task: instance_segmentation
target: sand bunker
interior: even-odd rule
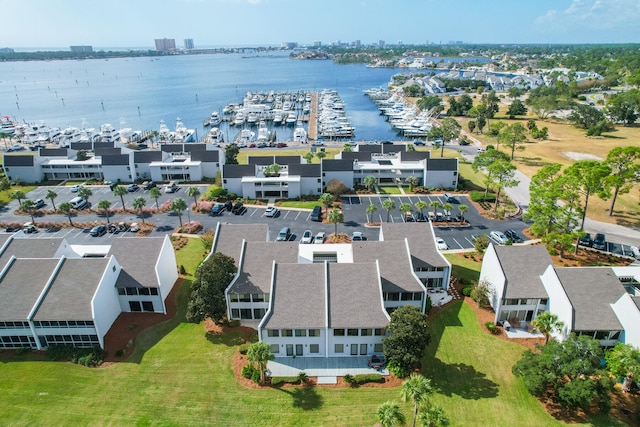
[[[576,161],[587,160],[596,160],[600,161],[603,160],[602,158],[591,154],[576,152],[563,152],[563,155],[571,159]]]

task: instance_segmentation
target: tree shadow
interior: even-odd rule
[[[292,408],[299,408],[306,411],[322,408],[323,404],[323,397],[317,393],[315,387],[306,386],[302,387],[298,387],[290,390],[289,389],[277,388],[279,390],[291,396],[292,398]]]
[[[425,371],[428,371],[427,377],[431,378],[434,386],[443,394],[450,397],[456,395],[469,400],[475,400],[487,398],[493,398],[498,396],[498,384],[487,378],[485,374],[476,370],[473,366],[460,363],[447,364],[436,358],[430,359],[430,361]]]
[[[550,163],[549,162],[543,161],[541,157],[533,157],[517,156],[517,160],[527,166],[532,166],[541,167],[546,165]]]
[[[223,344],[229,347],[237,346],[243,344],[245,341],[243,332],[227,332],[223,334],[218,334],[210,332],[206,332],[205,336],[208,341],[214,345]]]

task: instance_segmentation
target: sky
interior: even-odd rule
[[[444,43],[451,41],[498,44],[525,43],[640,43],[640,0],[336,0],[0,0],[3,18],[0,27],[0,46],[13,48],[56,47],[67,49],[71,45],[92,45],[94,49],[135,47],[152,49],[155,38],[174,38],[179,48],[187,37],[193,39],[196,47],[245,46],[278,46],[283,42],[296,42],[303,45],[319,41],[326,45],[337,41],[349,43],[358,40],[364,45],[383,40],[390,45],[401,41],[405,44]]]

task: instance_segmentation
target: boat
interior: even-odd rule
[[[189,129],[185,126],[180,118],[177,118],[176,123],[176,127],[173,140],[176,142],[193,142],[195,139],[195,129]]]
[[[237,126],[241,126],[245,123],[245,119],[244,112],[242,111],[237,111],[235,116],[234,119],[234,125]]]
[[[254,141],[256,133],[248,129],[243,129],[238,135],[236,138],[236,142],[239,143],[249,143]]]
[[[10,120],[10,116],[3,116],[0,120],[0,133],[7,135],[14,135],[16,131],[16,127],[14,123]]]
[[[120,121],[120,137],[123,142],[135,142],[139,141],[142,137],[142,131],[138,130],[136,131],[126,126],[126,121],[122,118]]]
[[[214,127],[210,129],[205,138],[205,142],[213,144],[219,144],[223,142],[224,142],[224,135],[222,131],[218,127]]]
[[[269,139],[269,131],[264,120],[259,121],[257,141],[260,142],[267,142]]]
[[[294,131],[294,135],[293,138],[294,142],[306,143],[307,141],[307,133],[306,131],[300,122],[299,122],[297,126]]]
[[[258,115],[256,112],[252,111],[248,113],[246,117],[246,123],[250,125],[254,125],[257,123],[258,119]]]
[[[220,125],[221,121],[220,115],[219,115],[217,111],[215,111],[211,113],[211,115],[204,121],[203,125],[206,127],[211,126],[215,127]]]
[[[285,120],[287,126],[294,126],[297,120],[297,117],[295,112],[294,111],[290,111],[287,116]]]
[[[171,141],[173,140],[175,135],[173,131],[172,133],[162,118],[160,121],[160,125],[158,133],[159,140],[162,142],[166,142]]]
[[[100,130],[98,134],[98,139],[103,142],[116,142],[120,139],[120,135],[119,131],[114,128],[111,124],[107,123],[101,125]]]

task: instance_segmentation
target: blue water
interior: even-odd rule
[[[196,128],[200,139],[206,134],[201,122],[215,110],[220,111],[225,104],[241,101],[246,91],[268,91],[337,89],[345,105],[347,113],[356,129],[356,139],[361,140],[398,138],[378,112],[376,105],[362,94],[364,89],[386,85],[392,75],[403,70],[366,67],[360,64],[338,66],[330,61],[309,61],[289,60],[288,55],[271,53],[261,56],[237,54],[192,55],[151,58],[126,58],[103,60],[85,60],[14,62],[0,63],[0,113],[28,123],[43,121],[48,125],[63,128],[69,126],[80,127],[84,118],[90,127],[99,128],[102,123],[111,123],[118,129],[122,118],[130,128],[144,130],[158,130],[161,118],[172,130],[178,117],[190,128]],[[283,129],[277,133],[279,141],[287,138],[280,133],[292,132]]]

